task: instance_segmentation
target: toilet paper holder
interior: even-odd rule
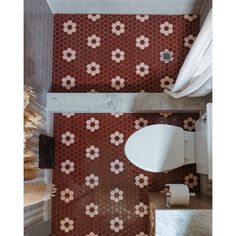
[[[166,207],[169,208],[171,207],[171,192],[167,192],[166,194],[167,198]],[[193,197],[196,196],[196,193],[191,192],[187,193],[189,194],[189,197]],[[165,186],[171,187],[170,186],[174,184],[167,184]],[[175,204],[178,205],[183,205],[181,204]],[[188,189],[189,191],[189,188]]]

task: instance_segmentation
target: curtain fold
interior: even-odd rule
[[[181,68],[176,81],[174,85],[168,85],[164,92],[175,98],[178,98],[186,96],[191,97],[196,97],[205,96],[212,91],[212,9],[208,14],[208,15],[202,27],[185,60]]]

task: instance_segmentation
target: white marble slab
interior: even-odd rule
[[[162,15],[193,14],[199,14],[201,11],[204,1],[205,0],[47,0],[53,12],[53,13],[76,14],[96,13],[105,14],[154,14]]]
[[[156,235],[161,236],[212,236],[212,210],[184,210],[157,210],[155,214],[156,224]]]
[[[165,110],[166,111],[199,111],[205,109],[205,102],[204,98],[189,98],[187,97],[179,99],[175,99],[163,93],[47,93],[47,110],[51,112],[68,112],[91,113],[100,113],[123,112],[156,112]]]

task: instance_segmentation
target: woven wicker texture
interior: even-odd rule
[[[41,124],[40,120],[42,119],[42,115],[37,112],[33,111],[30,106],[30,102],[36,99],[36,97],[31,87],[25,86],[24,91],[24,181],[27,181],[36,179],[39,173],[38,161],[34,152],[32,149],[32,143],[31,138],[33,135],[33,131],[38,128]],[[42,201],[49,200],[53,195],[56,191],[53,184],[39,183],[24,183],[24,206],[26,206],[38,203]]]
[[[36,97],[31,87],[27,86],[24,86],[24,109],[29,105],[30,101],[30,100],[34,100]]]
[[[25,181],[30,180],[37,178],[39,171],[37,158],[36,158],[35,154],[31,148],[32,144],[31,142],[31,138],[33,135],[33,131],[40,125],[41,125],[40,121],[43,117],[38,113],[33,111],[30,107],[30,102],[31,102],[36,99],[36,97],[31,87],[27,86],[24,86],[24,148],[24,179]]]
[[[40,183],[31,183],[27,184],[24,184],[24,206],[35,204],[42,201],[49,200],[53,194],[54,192],[55,194],[56,190],[52,184]]]
[[[32,180],[36,178],[37,178],[39,171],[40,170],[36,167],[35,167],[31,169],[24,169],[24,181],[27,181]]]

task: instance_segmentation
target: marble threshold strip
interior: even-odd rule
[[[66,112],[89,113],[114,113],[118,112],[129,113],[152,113],[162,111],[188,112],[201,111],[205,109],[205,98],[192,98],[186,97],[178,99],[175,99],[166,94],[162,93],[47,93],[47,111],[55,113]]]
[[[52,0],[48,0],[48,2],[53,12],[53,13],[74,14],[86,14],[90,13],[99,14],[147,14],[170,15],[198,14],[200,13],[205,0],[170,0],[166,1],[160,0],[131,0],[127,1],[117,0],[89,0],[91,1],[83,0],[62,0],[58,1]]]

